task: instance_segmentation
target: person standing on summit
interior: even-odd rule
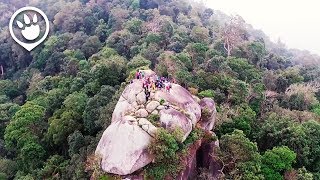
[[[156,83],[153,79],[151,82],[151,88],[154,92],[156,89]]]
[[[142,80],[145,76],[145,72],[144,71],[140,71],[140,77]]]
[[[136,79],[141,79],[140,75],[141,77],[141,73],[140,70],[137,70],[136,75],[135,73]]]
[[[167,80],[164,84],[165,90],[166,92],[170,92],[170,86],[171,86],[169,82]]]

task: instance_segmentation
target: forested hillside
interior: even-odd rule
[[[214,98],[218,111],[217,124],[214,130],[220,142],[220,149],[218,155],[214,157],[221,165],[222,179],[308,179],[320,179],[320,58],[306,51],[288,50],[282,42],[272,43],[264,33],[254,29],[239,16],[230,17],[222,13],[193,2],[176,0],[5,0],[0,0],[0,179],[89,179],[98,167],[92,165],[91,159],[104,130],[110,125],[113,110],[125,86],[133,77],[137,69],[153,69],[158,75],[171,78],[197,96]],[[18,9],[27,5],[34,6],[43,10],[49,18],[51,30],[47,40],[30,53],[14,42],[9,33],[8,26],[11,15]],[[205,169],[200,169],[198,179],[210,179],[210,172]],[[101,179],[108,179],[108,175],[101,174]]]

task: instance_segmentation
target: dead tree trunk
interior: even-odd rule
[[[228,57],[232,56],[231,55],[231,48],[229,40],[229,38],[226,38],[224,44],[224,48],[227,52]]]

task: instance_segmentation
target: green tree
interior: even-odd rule
[[[13,178],[15,174],[18,169],[17,163],[14,161],[9,159],[1,158],[0,159],[0,174],[1,174],[2,172],[4,176],[9,179],[9,178]],[[1,179],[1,175],[0,175],[0,179]]]
[[[306,133],[298,122],[293,121],[290,117],[286,116],[282,116],[278,114],[272,113],[265,119],[263,123],[259,125],[258,133],[256,136],[259,147],[263,150],[271,149],[276,146],[287,146],[295,152],[297,156],[297,164],[302,166],[307,159],[310,154],[310,148],[308,145],[308,139],[309,139],[306,135]]]
[[[279,179],[279,180],[283,179],[283,175],[284,171],[289,170],[292,168],[292,164],[294,163],[296,158],[296,154],[286,146],[282,146],[284,147],[275,147],[271,150],[266,151],[263,155],[262,158],[262,171],[266,179]]]
[[[218,73],[231,71],[230,67],[229,67],[225,58],[221,56],[215,56],[213,57],[207,61],[205,62],[205,66],[204,68],[207,72]]]
[[[82,148],[85,144],[85,140],[84,137],[81,133],[80,131],[76,130],[74,133],[68,136],[68,141],[69,149],[68,151],[70,156],[75,155],[73,154],[79,153],[81,146]]]
[[[160,34],[154,33],[148,33],[148,35],[146,37],[145,41],[148,45],[152,43],[154,43],[158,44],[162,43],[163,39]]]
[[[249,64],[247,60],[245,59],[228,59],[228,64],[231,69],[236,73],[236,77],[241,80],[247,82],[251,82],[252,80],[261,79],[261,74],[258,69],[256,69],[253,65]]]
[[[62,178],[62,176],[65,172],[67,167],[68,161],[69,160],[65,160],[62,156],[58,155],[52,155],[54,156],[50,156],[45,163],[42,169],[40,170],[39,175],[40,176],[43,178],[51,178],[53,177],[58,178]]]
[[[257,65],[261,62],[266,55],[267,54],[267,50],[266,50],[264,42],[255,41],[247,45],[247,49],[248,59],[252,64]]]
[[[152,166],[147,169],[147,174],[148,178],[161,179],[165,178],[166,174],[168,174],[174,178],[177,174],[179,170],[179,163],[178,165],[179,158],[177,154],[179,150],[179,143],[181,139],[179,132],[177,136],[175,136],[174,133],[170,133],[166,130],[162,128],[160,128],[157,132],[156,136],[149,146],[148,149],[150,153],[155,155],[155,160],[157,164]]]
[[[128,19],[129,15],[129,11],[126,9],[119,7],[114,7],[116,8],[112,8],[110,11],[108,22],[108,27],[112,29],[114,31],[120,30],[122,29],[125,22]]]
[[[100,41],[101,42],[105,42],[106,38],[107,38],[107,34],[108,30],[106,22],[102,19],[99,20],[99,24],[96,28],[95,33],[98,37]]]
[[[206,53],[209,49],[209,48],[206,44],[202,43],[192,43],[187,46],[186,49],[190,56],[192,60],[193,67],[197,67],[196,66],[203,63],[204,62]]]
[[[81,29],[85,29],[87,32],[89,34],[92,27],[99,21],[92,17],[92,13],[90,9],[85,7],[86,6],[79,1],[74,1],[72,2],[68,2],[63,5],[59,11],[54,17],[54,19],[53,24],[57,26],[59,31],[75,33]]]
[[[134,18],[130,20],[126,23],[126,29],[128,29],[131,33],[136,34],[138,35],[142,33],[142,25],[143,21],[141,21],[141,20],[137,18]]]
[[[61,144],[65,144],[67,140],[67,137],[75,131],[81,129],[82,114],[85,109],[86,104],[88,100],[88,98],[86,94],[79,92],[75,92],[67,96],[63,103],[63,107],[59,110],[55,112],[53,116],[49,119],[49,126],[47,134],[49,138],[49,140],[53,140],[54,144],[58,145]]]
[[[41,135],[41,131],[44,127],[43,120],[45,113],[45,109],[42,107],[29,102],[22,106],[20,110],[16,112],[9,124],[6,128],[5,133],[5,137],[4,135],[6,146],[10,149],[15,149],[13,148],[21,149],[24,145],[24,144],[30,140],[38,140]]]
[[[5,104],[0,104],[0,137],[3,137],[6,126],[12,118],[16,112],[20,109],[19,105],[11,103],[3,103]]]
[[[44,158],[46,152],[44,148],[39,144],[35,142],[29,141],[28,141],[24,143],[24,145],[20,150],[20,152],[18,156],[18,162],[21,161],[19,164],[22,168],[28,172],[33,172],[31,171],[41,166],[43,162],[43,158]]]
[[[307,167],[307,169],[313,172],[320,172],[320,123],[315,121],[307,121],[302,124],[303,131],[305,132],[308,144],[309,150],[310,152],[305,160],[302,164]]]
[[[136,10],[140,8],[140,0],[132,0],[131,7],[132,9]]]
[[[299,73],[299,69],[295,68],[297,67],[291,67],[293,68],[289,68],[281,72],[279,77],[277,78],[276,83],[276,90],[279,92],[285,92],[285,91],[291,84],[303,82],[303,78]]]
[[[318,92],[318,88],[310,83],[306,84],[294,84],[290,85],[286,91],[284,96],[280,104],[281,105],[286,108],[288,108],[292,110],[301,110],[299,111],[309,110],[316,106],[319,102],[316,97],[316,92]]]
[[[184,66],[189,70],[187,71],[192,71],[193,67],[192,68],[192,63],[191,59],[188,54],[184,53],[180,53],[176,55],[176,58],[184,64]]]
[[[34,169],[38,167],[42,164],[42,160],[45,154],[45,150],[40,144],[40,140],[43,135],[42,132],[45,128],[45,124],[44,124],[43,120],[45,113],[45,109],[38,105],[33,104],[29,102],[23,105],[19,111],[17,111],[12,120],[6,128],[4,137],[5,141],[6,147],[12,150],[16,150],[18,153],[18,159],[19,165],[23,171],[29,172]]]
[[[243,177],[239,179],[241,179],[246,177],[256,179],[263,179],[260,174],[261,168],[261,163],[260,161],[261,157],[258,151],[258,148],[256,144],[252,142],[247,138],[245,136],[243,132],[239,130],[234,130],[231,134],[227,134],[223,135],[220,139],[220,150],[217,157],[213,157],[221,160],[223,165],[222,170],[227,178],[233,179],[236,178]]]
[[[238,105],[247,102],[249,94],[249,85],[246,83],[242,81],[236,80],[234,80],[229,88],[228,94],[229,92],[229,98],[230,102],[236,105]]]
[[[103,127],[102,121],[101,123],[99,118],[101,113],[102,108],[108,104],[112,99],[112,97],[115,93],[116,92],[114,88],[110,86],[102,86],[100,92],[98,93],[93,97],[88,100],[86,107],[83,114],[83,120],[84,130],[90,134],[94,134]]]
[[[93,59],[91,60],[96,61],[96,65],[91,68],[91,72],[93,79],[99,83],[101,85],[108,85],[113,86],[118,85],[125,80],[126,76],[127,67],[126,64],[127,62],[125,58],[115,55],[117,56],[112,56],[108,58],[105,58],[101,56],[97,57],[94,57],[97,59]]]
[[[130,49],[134,44],[135,42],[134,37],[130,31],[126,30],[122,30],[120,31],[116,31],[111,34],[108,38],[106,42],[108,46],[115,49],[119,54],[124,56],[126,57],[130,57]]]
[[[191,38],[192,38],[194,42],[201,43],[208,43],[209,41],[209,30],[207,28],[203,27],[202,27],[197,26],[193,27],[191,34]]]
[[[307,171],[306,168],[302,167],[304,168],[299,168],[296,173],[296,178],[299,180],[312,180],[317,178],[314,178],[313,174]]]
[[[129,70],[133,70],[143,67],[147,67],[148,69],[151,65],[151,61],[150,61],[146,59],[140,55],[138,55],[134,57],[133,58],[127,65],[129,69]]]
[[[100,41],[98,36],[91,36],[85,41],[86,42],[82,45],[81,50],[84,54],[86,58],[88,58],[92,56],[92,55],[96,53],[101,49],[102,45],[102,43]]]
[[[185,87],[189,87],[187,86],[190,85],[192,81],[192,74],[189,72],[184,70],[180,70],[176,72],[175,75],[176,79],[178,83]]]
[[[159,56],[163,51],[160,46],[159,44],[155,43],[151,43],[147,45],[145,46],[147,47],[142,48],[141,51],[141,55],[145,58],[151,61],[152,62],[151,67],[155,67],[155,66],[157,63],[158,62],[157,59]]]
[[[232,133],[234,130],[239,129],[237,130],[242,130],[246,136],[251,137],[252,130],[252,126],[255,121],[256,117],[256,113],[247,105],[245,104],[243,104],[237,108],[237,112],[239,112],[233,117],[231,122],[225,122],[220,125],[217,129],[217,134],[220,136],[228,133]]]
[[[5,95],[10,98],[11,98],[11,99],[16,97],[20,94],[20,90],[18,89],[17,84],[10,80],[0,80],[0,95]]]

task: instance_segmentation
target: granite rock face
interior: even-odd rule
[[[210,131],[212,130],[215,124],[216,116],[217,112],[216,108],[215,103],[212,98],[204,98],[200,101],[199,105],[200,104],[202,114],[201,119],[198,123],[201,127],[201,128],[205,130]]]
[[[96,154],[101,158],[101,166],[103,170],[109,173],[123,175],[129,174],[149,163],[154,159],[147,151],[147,147],[152,137],[135,123],[116,121],[118,122],[113,123],[105,130],[96,150]]]
[[[177,84],[172,84],[172,89],[167,93],[164,89],[151,91],[151,96],[147,102],[143,87],[143,80],[139,79],[135,79],[124,90],[113,112],[111,125],[105,130],[99,142],[95,152],[96,156],[100,158],[102,168],[105,172],[120,175],[128,175],[142,168],[152,162],[154,158],[148,151],[148,146],[157,132],[158,127],[154,124],[155,119],[158,125],[170,131],[174,131],[176,128],[180,128],[184,134],[182,141],[186,139],[194,127],[199,124],[206,129],[210,129],[214,124],[215,112],[216,112],[213,100],[207,99],[198,103],[192,95],[184,88]],[[212,115],[210,115],[209,120],[201,118],[203,108],[209,108]],[[145,77],[156,78],[154,72],[149,70],[144,71]]]

